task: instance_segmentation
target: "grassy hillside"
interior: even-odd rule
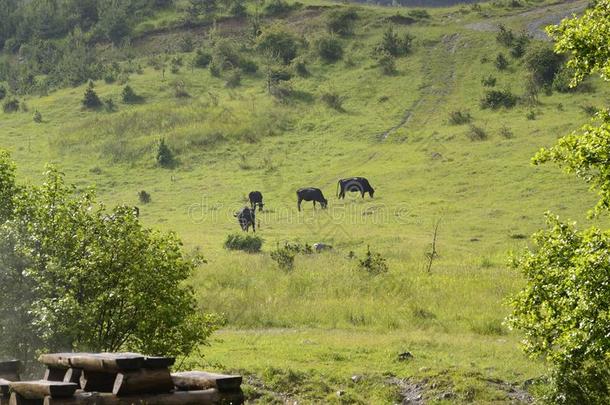
[[[310,74],[292,77],[292,96],[281,103],[266,91],[265,60],[250,44],[247,20],[225,17],[214,26],[171,28],[180,15],[166,11],[139,26],[131,48],[99,47],[104,57],[119,61],[125,76],[115,83],[95,82],[95,90],[102,99],[113,98],[117,111],[84,111],[81,102],[86,86],[62,89],[43,96],[22,97],[28,112],[0,113],[0,142],[13,153],[23,178],[36,182],[47,161],[58,165],[78,187],[94,185],[104,202],[140,205],[142,221],[156,228],[177,231],[188,249],[201,249],[208,261],[192,279],[203,309],[226,314],[227,326],[205,350],[205,361],[221,370],[238,370],[249,375],[248,394],[269,402],[291,399],[308,402],[389,403],[411,398],[450,402],[527,401],[523,383],[542,374],[544,365],[525,358],[518,348],[519,335],[501,324],[508,312],[505,299],[519,288],[521,281],[506,265],[509,252],[527,246],[527,236],[543,225],[545,210],[586,224],[582,212],[595,201],[584,186],[551,167],[533,167],[529,160],[537,150],[590,119],[585,110],[609,103],[610,90],[591,79],[589,92],[540,94],[537,106],[519,104],[512,109],[482,110],[478,104],[485,91],[481,79],[490,75],[497,77],[496,88],[524,94],[526,73],[521,60],[509,57],[509,68],[498,72],[493,62],[498,52],[509,53],[496,42],[494,29],[500,21],[517,32],[525,28],[534,34],[541,25],[584,6],[581,1],[562,4],[526,3],[519,9],[490,4],[429,9],[430,16],[406,25],[395,24],[397,32],[408,32],[415,37],[413,52],[396,60],[396,74],[384,76],[371,52],[391,21],[405,21],[410,9],[359,6],[354,35],[340,39],[345,55],[335,63],[321,62],[312,46],[324,30],[329,11],[346,6],[316,1],[263,22],[279,21],[310,45],[298,51]],[[215,77],[207,70],[187,66],[194,53],[178,52],[185,35],[205,50],[220,37],[234,38],[240,53],[260,65],[257,74],[242,74],[240,86],[227,88],[230,71]],[[232,213],[245,204],[248,191],[262,190],[266,203],[257,234],[265,239],[262,254],[234,253],[222,248],[228,234],[240,231]],[[335,246],[330,253],[297,257],[293,271],[281,271],[268,253],[283,241],[324,242]],[[375,198],[336,200],[336,180],[347,176],[366,176],[376,189]],[[308,203],[297,213],[295,189],[306,186],[321,187],[329,201],[329,210],[316,210]],[[348,254],[362,258],[368,246],[388,259],[388,274],[368,276]],[[156,166],[154,158],[157,141],[163,136],[179,162],[173,170]],[[425,269],[435,221],[439,221],[437,257],[429,274]],[[177,72],[158,67],[166,52],[185,61]],[[124,104],[120,100],[125,83],[143,97],[142,103]],[[450,113],[458,110],[472,114],[471,124],[449,125]],[[322,95],[335,94],[344,100],[340,111],[327,106]],[[150,192],[150,204],[138,203],[139,190]],[[485,133],[484,139],[472,140],[472,125]],[[398,354],[411,351],[414,358],[399,362]],[[42,123],[32,121],[34,110],[42,114]],[[186,91],[190,97],[176,97],[176,89]]]

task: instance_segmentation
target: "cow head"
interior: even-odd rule
[[[374,196],[375,191],[371,186],[370,189],[369,193],[371,198],[375,197]]]
[[[328,201],[326,199],[322,199],[322,201],[320,203],[323,209],[326,209],[328,204]]]

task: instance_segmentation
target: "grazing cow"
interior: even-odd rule
[[[314,209],[318,201],[324,210],[327,206],[328,201],[325,199],[321,190],[317,188],[302,188],[296,191],[298,200],[297,204],[299,212],[301,209],[301,203],[303,200],[308,201],[313,201]]]
[[[237,219],[243,231],[248,232],[251,225],[254,233],[256,231],[255,218],[255,210],[249,207],[244,207],[236,213],[234,215]]]
[[[362,177],[352,177],[354,178],[340,179],[338,182],[337,188],[338,192],[338,198],[343,200],[346,191],[351,192],[360,192],[363,199],[367,191],[372,199],[375,191],[372,187],[367,179]]]
[[[264,205],[263,202],[263,197],[261,192],[257,191],[253,191],[249,193],[249,199],[251,206],[253,210],[256,210],[257,204],[259,208],[259,211],[262,211]]]

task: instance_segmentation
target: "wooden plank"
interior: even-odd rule
[[[70,368],[65,373],[63,381],[66,382],[70,382],[78,384],[80,388],[80,378],[82,374],[82,369]]]
[[[1,361],[0,364],[0,372],[18,372],[21,368],[21,362],[18,360],[10,360],[6,361]]]
[[[142,369],[134,371],[125,371],[117,374],[112,392],[117,396],[121,396],[137,394],[154,394],[171,392],[174,388],[174,384],[169,371],[166,367],[165,369]]]
[[[229,393],[221,393],[215,389],[207,389],[209,390],[185,391],[179,391],[172,393],[153,395],[137,395],[120,397],[105,393],[78,393],[72,398],[61,399],[45,398],[44,405],[132,405],[136,404],[157,405],[215,405],[219,404],[228,405],[230,404],[237,405],[244,403],[244,397],[241,391]],[[85,394],[90,394],[90,396],[82,396]]]
[[[83,370],[80,379],[80,386],[82,390],[89,392],[97,391],[98,392],[106,392],[110,393],[113,389],[116,376],[116,373],[110,373],[93,371]]]
[[[88,353],[71,353],[51,353],[40,355],[38,361],[49,367],[66,368],[70,368],[70,358],[77,355],[84,355]]]
[[[67,369],[48,366],[43,378],[43,380],[50,381],[59,381],[63,382]]]
[[[56,398],[64,398],[73,396],[78,387],[77,384],[52,381],[39,380],[35,381],[9,382],[10,390],[17,393],[26,399],[44,399],[45,396],[50,396]]]
[[[187,372],[181,372],[172,374],[172,379],[178,390],[201,390],[211,388],[216,388],[221,392],[234,391],[240,389],[242,381],[242,376],[238,375],[227,375],[198,371],[191,371]]]
[[[144,368],[169,368],[175,364],[175,358],[173,357],[144,356],[144,362],[142,366]],[[143,356],[138,353],[127,352],[122,354],[126,355],[139,356]]]

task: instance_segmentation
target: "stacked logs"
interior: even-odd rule
[[[0,405],[4,405],[8,403],[10,396],[10,389],[9,384],[13,381],[19,381],[20,377],[19,372],[21,368],[21,363],[16,360],[6,361],[0,362]]]
[[[201,405],[221,403],[232,404],[243,404],[243,394],[240,387],[242,380],[242,376],[230,376],[201,372],[193,372],[170,374],[169,368],[174,364],[175,359],[164,357],[150,357],[135,353],[58,353],[42,355],[38,360],[48,367],[43,380],[8,383],[11,393],[9,405],[130,405],[134,404],[161,405]]]

